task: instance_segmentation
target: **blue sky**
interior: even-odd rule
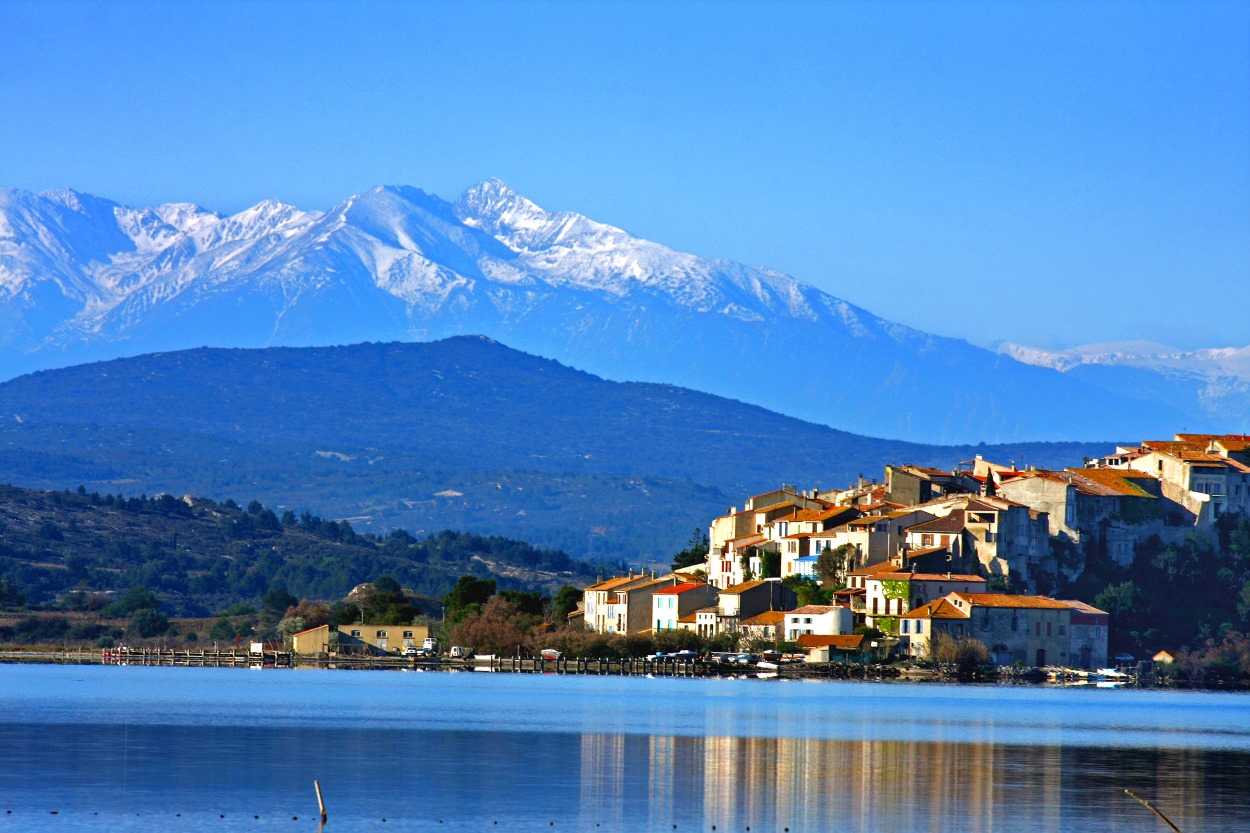
[[[34,190],[68,186],[136,205],[185,200],[228,213],[269,197],[320,209],[377,184],[412,184],[450,199],[477,180],[495,175],[548,209],[574,210],[683,250],[777,268],[893,320],[983,344],[1002,339],[1045,347],[1143,338],[1186,347],[1250,345],[1250,3],[370,3],[6,3],[0,7],[0,184]]]

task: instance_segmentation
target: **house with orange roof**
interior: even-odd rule
[[[829,635],[803,634],[796,640],[800,648],[808,652],[807,663],[821,663],[835,661],[858,661],[871,649],[872,642],[863,634]]]
[[[1069,633],[1073,608],[1065,603],[1048,597],[994,593],[968,593],[952,592],[904,614],[899,619],[899,651],[908,656],[929,657],[934,640],[942,633],[953,639],[975,639],[986,645],[995,664],[1002,665],[1018,664],[1039,667],[1050,665],[1068,666],[1071,662]]]
[[[1176,511],[1175,504],[1163,498],[1161,482],[1152,474],[1130,469],[1100,468],[1070,469],[1059,471],[1032,470],[1004,480],[999,488],[999,495],[1046,513],[1049,535],[1071,542],[1087,556],[1099,547],[1121,566],[1130,566],[1134,557],[1136,543],[1152,534],[1166,535],[1163,529],[1167,513]]]
[[[1106,667],[1108,663],[1109,613],[1087,603],[1076,600],[1059,600],[1071,609],[1069,632],[1068,666],[1084,670],[1090,670]]]
[[[877,572],[865,577],[865,624],[892,635],[898,635],[900,616],[934,599],[943,597],[951,592],[981,593],[986,589],[987,581],[979,575],[952,573],[930,573],[906,571]]]
[[[807,605],[784,613],[784,638],[788,641],[797,641],[800,635],[820,635],[825,636],[851,634],[854,629],[854,618],[849,608],[836,605]]]
[[[981,485],[970,473],[961,471],[949,472],[924,466],[903,465],[885,467],[885,481],[888,501],[908,506],[918,505],[936,499],[956,494],[980,493]]]
[[[740,512],[737,506],[730,507],[729,512],[714,519],[709,527],[709,559],[714,558],[723,553],[727,541],[763,532],[764,525],[777,518],[808,509],[825,509],[832,505],[829,501],[818,498],[815,490],[801,491],[790,485],[783,485],[781,488],[749,497]]]
[[[797,602],[796,594],[776,577],[742,582],[719,590],[715,608],[697,611],[696,624],[697,632],[703,636],[712,636],[724,633],[735,633],[740,631],[742,621],[768,611],[783,611],[793,609]]]
[[[783,632],[785,617],[785,612],[780,610],[769,610],[744,619],[740,620],[738,628],[742,636],[747,639],[756,640],[779,641]]]
[[[651,619],[653,632],[678,629],[680,620],[694,616],[697,610],[717,601],[717,589],[708,583],[694,582],[686,582],[655,590],[651,595],[652,608]],[[693,625],[695,620],[691,619],[683,624]]]
[[[1237,450],[1243,435],[1192,435],[1178,434],[1173,441],[1147,441],[1140,446],[1142,453],[1127,462],[1126,467],[1153,474],[1163,482],[1163,495],[1185,507],[1194,517],[1194,526],[1202,530],[1210,530],[1217,518],[1228,512],[1250,513],[1250,465],[1242,460],[1244,450]]]
[[[599,633],[618,633],[639,632],[650,628],[651,596],[657,590],[680,583],[678,577],[672,574],[659,577],[647,573],[635,574],[631,573],[591,585],[583,591],[584,622],[586,627]]]

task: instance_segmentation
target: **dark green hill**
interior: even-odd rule
[[[159,491],[256,498],[278,508],[305,507],[371,530],[406,527],[415,531],[455,528],[518,537],[585,557],[664,562],[697,527],[749,495],[785,482],[831,488],[845,485],[859,474],[879,476],[885,464],[902,462],[947,467],[976,453],[1022,465],[1071,465],[1107,446],[1075,443],[940,447],[861,437],[718,397],[666,385],[610,382],[475,336],[428,343],[363,344],[333,348],[203,349],[151,355],[37,373],[0,385],[0,477],[32,486],[151,493]],[[840,384],[836,363],[778,361],[776,377],[760,384],[786,384],[789,378],[822,376],[830,386]]]
[[[326,520],[308,513],[279,515],[252,501],[246,508],[205,499],[133,498],[32,490],[0,484],[0,605],[16,591],[32,604],[44,604],[75,588],[104,591],[143,585],[157,592],[169,611],[188,616],[206,615],[243,599],[258,599],[273,585],[305,598],[339,599],[357,585],[387,573],[418,593],[441,598],[464,573],[496,579],[498,587],[553,592],[564,584],[583,584],[594,578],[592,567],[555,550],[542,550],[515,540],[449,532],[418,539],[399,529],[384,536],[357,533],[349,523]]]

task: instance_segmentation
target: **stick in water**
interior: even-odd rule
[[[1174,824],[1160,811],[1149,802],[1137,796],[1128,788],[1123,791],[1129,796],[1134,799],[1153,812],[1176,833],[1182,833],[1178,827]]]
[[[314,780],[314,785],[316,792],[320,813],[322,823],[325,823],[327,819],[327,815],[320,787],[318,780]]]

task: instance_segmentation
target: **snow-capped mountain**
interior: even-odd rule
[[[98,359],[199,346],[249,347],[431,339],[475,332],[613,379],[668,382],[721,394],[855,432],[933,442],[986,442],[1026,439],[1127,439],[1201,427],[1179,410],[1125,390],[1115,394],[1052,370],[890,322],[776,271],[682,253],[573,213],[545,211],[495,179],[471,187],[453,204],[412,187],[377,187],[322,213],[268,201],[228,217],[185,203],[137,209],[69,190],[40,194],[0,189],[0,376]]]
[[[1190,403],[1194,412],[1212,423],[1235,426],[1243,432],[1250,424],[1250,347],[1185,350],[1145,341],[1081,345],[1063,350],[1047,350],[1005,342],[995,346],[998,352],[1028,364],[1050,368],[1114,392],[1137,392],[1148,390],[1161,401]]]

